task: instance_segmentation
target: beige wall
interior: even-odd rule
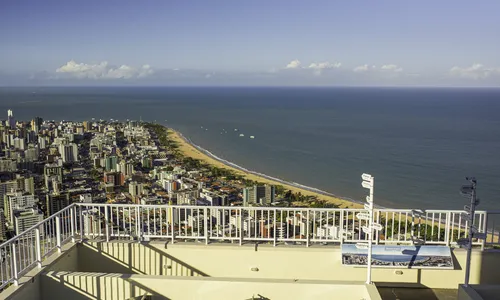
[[[79,271],[91,272],[129,273],[155,275],[198,276],[245,278],[307,279],[316,280],[339,280],[356,281],[365,280],[367,269],[341,266],[341,250],[337,247],[271,247],[259,246],[256,252],[254,247],[225,245],[184,244],[144,243],[112,243],[89,243],[79,250]],[[373,281],[382,286],[397,283],[421,285],[433,288],[457,288],[464,278],[466,251],[457,248],[453,251],[455,259],[455,270],[384,269],[373,268]],[[471,283],[500,283],[500,277],[496,275],[500,267],[500,253],[477,252],[472,255]],[[401,276],[395,273],[401,271]],[[258,271],[251,270],[256,267]]]
[[[41,286],[40,281],[40,277],[35,277],[31,280],[23,283],[22,287],[14,291],[8,295],[5,295],[10,291],[3,291],[0,295],[0,299],[13,300],[41,300],[40,295],[40,288]]]
[[[94,299],[106,300],[127,299],[134,297],[139,297],[146,294],[152,295],[154,299],[249,299],[265,299],[282,300],[295,299],[299,300],[304,299],[328,300],[333,299],[368,299],[379,300],[378,294],[371,297],[363,283],[336,283],[316,281],[312,282],[304,281],[261,279],[244,279],[246,280],[200,277],[172,277],[141,275],[65,272],[50,272],[43,276],[42,283],[43,288],[42,296],[46,299],[69,299],[73,300]]]

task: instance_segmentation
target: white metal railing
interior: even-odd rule
[[[77,203],[67,207],[6,242],[0,245],[0,290],[11,284],[17,285],[20,277],[34,268],[41,268],[43,260],[54,253],[59,252],[66,243],[87,239],[112,240],[129,239],[141,242],[155,239],[171,241],[225,242],[238,243],[301,244],[308,246],[312,244],[357,243],[367,239],[362,229],[366,221],[356,218],[356,214],[365,211],[361,209],[282,208],[266,207],[231,207],[163,205],[91,204]],[[375,209],[374,220],[383,226],[383,230],[376,232],[374,239],[376,244],[400,244],[407,245],[422,244],[456,246],[458,239],[467,237],[470,220],[463,217],[464,211],[433,210]],[[475,239],[473,244],[482,248],[486,246],[499,246],[499,233],[495,228],[500,222],[500,211],[476,211],[474,224],[478,232],[487,233],[487,238],[483,240]]]
[[[35,267],[41,268],[43,260],[55,252],[61,252],[61,247],[74,237],[75,230],[76,210],[78,206],[72,205],[47,218],[18,235],[0,245],[0,290],[11,284],[19,284],[19,278]]]

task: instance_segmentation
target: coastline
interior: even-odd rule
[[[315,188],[302,185],[294,182],[290,182],[246,169],[233,163],[218,157],[207,150],[195,144],[179,132],[171,128],[167,128],[169,138],[176,142],[178,144],[180,152],[186,156],[194,158],[216,167],[229,169],[235,172],[236,174],[244,176],[250,180],[276,185],[281,185],[286,189],[288,189],[295,193],[299,192],[304,195],[311,196],[315,196],[327,202],[335,205],[341,208],[362,208],[363,204],[354,200],[342,198],[321,190]]]

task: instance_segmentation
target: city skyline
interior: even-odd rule
[[[186,3],[176,1],[143,3],[108,1],[104,2],[88,1],[84,3],[56,1],[39,2],[27,0],[0,4],[0,39],[4,45],[0,49],[0,86],[23,85],[259,85],[386,86],[500,86],[500,43],[496,37],[500,22],[495,16],[500,4],[494,1],[483,2],[480,6],[466,1],[402,3],[394,1],[378,1],[374,3],[346,3],[327,1],[318,1],[314,3],[291,3],[282,1],[245,3],[224,1],[205,2],[197,1]]]

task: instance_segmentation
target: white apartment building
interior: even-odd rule
[[[43,213],[37,209],[32,208],[30,209],[26,209],[18,210],[14,211],[14,226],[16,234],[17,235],[21,233],[30,228],[44,219]]]

